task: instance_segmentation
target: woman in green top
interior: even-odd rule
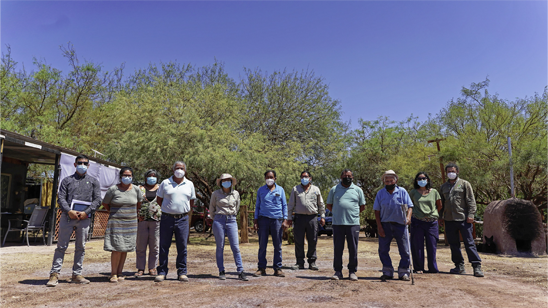
[[[441,197],[437,190],[431,187],[431,180],[425,172],[419,172],[414,179],[414,188],[409,194],[414,205],[411,223],[411,249],[414,267],[416,273],[422,273],[424,270],[424,243],[426,239],[426,245],[428,264],[428,273],[439,273],[436,261],[436,248],[439,237],[438,220],[439,216],[438,211],[440,211],[442,206],[441,201]]]

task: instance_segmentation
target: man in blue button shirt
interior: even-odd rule
[[[360,225],[360,220],[359,213],[365,209],[365,199],[362,189],[352,183],[353,177],[352,170],[346,169],[341,173],[341,182],[330,190],[326,203],[326,206],[332,213],[334,253],[334,260],[333,262],[335,273],[331,278],[333,280],[338,280],[343,278],[342,273],[343,264],[342,259],[344,249],[345,239],[348,243],[349,259],[348,267],[349,271],[349,279],[356,282],[358,278],[356,274],[358,262],[357,256]]]
[[[286,277],[282,270],[282,236],[283,230],[287,225],[286,221],[287,217],[287,203],[284,189],[275,183],[277,173],[273,170],[267,170],[264,175],[266,184],[258,189],[254,217],[254,227],[258,232],[259,240],[258,263],[258,269],[254,276],[256,277],[266,275],[266,267],[267,263],[266,256],[266,250],[268,242],[268,236],[271,235],[274,248],[274,254],[273,267],[275,271],[274,275],[280,277]]]
[[[396,174],[393,170],[388,170],[382,175],[381,179],[386,186],[378,192],[376,196],[373,208],[375,212],[376,221],[378,226],[379,240],[379,256],[383,266],[381,280],[393,279],[394,270],[391,259],[389,255],[391,241],[394,237],[397,243],[400,256],[401,257],[398,269],[398,273],[399,279],[409,281],[409,276],[410,254],[407,227],[411,222],[412,210],[413,205],[409,195],[405,189],[396,185],[398,178]],[[401,206],[405,204],[406,212],[405,214]]]

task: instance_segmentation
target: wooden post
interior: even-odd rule
[[[442,184],[445,183],[445,172],[441,156],[439,157],[440,165],[440,171],[442,179]],[[440,141],[446,140],[444,139],[446,138],[439,139],[441,138],[437,138],[433,140],[428,140],[428,143],[432,143],[435,142],[437,146],[438,153],[441,152],[440,145],[439,146]],[[445,225],[444,228],[444,238],[445,246],[449,246],[448,241],[446,235],[445,229]]]
[[[60,154],[56,154],[54,171],[54,175],[52,191],[51,206],[51,215],[50,219],[49,224],[50,229],[48,235],[47,245],[50,246],[52,245],[54,236],[57,219],[57,211],[56,206],[57,202],[57,193],[59,184],[59,180],[58,182],[61,167],[60,164]]]

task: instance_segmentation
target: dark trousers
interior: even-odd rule
[[[266,252],[268,241],[269,234],[272,236],[272,241],[274,248],[274,253],[273,268],[276,270],[281,269],[282,265],[282,235],[283,231],[282,227],[283,219],[277,219],[265,217],[258,217],[258,232],[259,240],[258,263],[258,268],[265,269],[267,264],[266,256]]]
[[[445,221],[445,226],[446,234],[448,241],[451,250],[452,260],[455,265],[464,265],[464,259],[461,252],[460,245],[459,231],[460,231],[468,257],[469,262],[473,265],[477,265],[481,264],[481,260],[476,248],[472,234],[472,224],[465,221]]]
[[[175,233],[175,237],[177,252],[176,265],[177,271],[177,275],[187,275],[187,241],[189,233],[189,219],[188,215],[182,217],[177,219],[171,216],[166,215],[162,215],[160,226],[160,238],[159,261],[159,265],[157,268],[158,275],[167,275],[168,271],[168,257],[173,235]]]
[[[343,267],[342,260],[345,243],[345,239],[348,245],[349,259],[348,268],[349,272],[356,272],[358,263],[357,253],[358,249],[358,243],[360,227],[359,225],[333,225],[334,258],[333,265],[335,271],[342,271]]]
[[[426,240],[426,246],[428,265],[428,271],[434,273],[439,272],[436,260],[436,251],[439,234],[438,221],[428,222],[417,219],[413,217],[411,223],[411,249],[414,269],[417,271],[424,271],[424,244]]]
[[[398,274],[400,278],[405,274],[409,275],[410,255],[408,243],[408,237],[407,226],[398,223],[388,222],[382,222],[381,224],[385,233],[385,237],[379,237],[379,247],[378,251],[380,260],[383,265],[383,275],[392,276],[394,271],[391,259],[389,253],[392,239],[395,239],[397,244],[400,256],[400,260],[398,268]]]
[[[318,222],[316,214],[306,215],[296,214],[294,221],[293,228],[295,244],[295,252],[297,264],[304,265],[304,259],[305,255],[304,248],[304,240],[306,234],[306,239],[308,243],[308,248],[306,256],[309,264],[315,262],[317,258],[316,253],[317,236],[318,228]]]

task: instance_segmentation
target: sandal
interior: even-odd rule
[[[141,278],[144,274],[144,270],[138,270],[138,271],[135,275],[136,278]]]
[[[153,276],[157,276],[157,270],[155,269],[149,269],[149,275]]]
[[[123,275],[118,275],[118,281],[124,281],[124,279],[127,278]]]
[[[118,278],[117,275],[112,275],[111,277],[110,275],[109,282],[112,283],[116,283],[118,282]]]

